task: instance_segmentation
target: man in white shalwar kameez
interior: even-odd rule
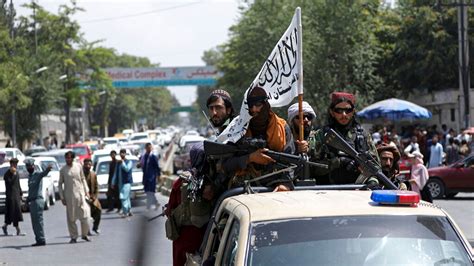
[[[86,200],[88,198],[89,194],[88,186],[80,164],[73,162],[75,156],[73,152],[71,150],[65,154],[66,165],[61,168],[58,186],[59,186],[59,193],[62,203],[66,206],[67,214],[67,220],[68,228],[71,239],[69,243],[76,243],[78,235],[76,220],[80,220],[81,228],[81,233],[82,239],[89,242],[91,240],[87,235],[89,231],[89,226],[88,221],[90,218],[90,208]]]

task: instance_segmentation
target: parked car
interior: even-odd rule
[[[44,152],[35,153],[30,156],[35,157],[54,157],[59,165],[59,168],[63,167],[66,164],[65,159],[65,153],[69,151],[72,151],[72,149],[56,149],[52,150]],[[75,160],[78,161],[77,157],[76,156]]]
[[[437,167],[428,169],[429,179],[426,185],[428,188],[433,198],[441,198],[445,196],[449,198],[454,197],[459,192],[474,192],[474,153],[465,158],[454,163],[448,166]]]
[[[183,140],[183,146],[178,148],[175,152],[173,160],[173,172],[176,173],[180,170],[186,170],[190,168],[191,166],[190,156],[189,152],[193,145],[197,143],[202,142],[206,139],[205,138],[198,136],[192,136],[192,138],[188,138]]]
[[[451,217],[440,208],[425,202],[418,204],[419,196],[412,191],[376,191],[307,190],[289,192],[244,194],[231,196],[217,203],[215,211],[211,216],[201,249],[197,254],[189,256],[190,265],[346,265],[441,265],[445,264],[472,265],[474,259],[472,249],[467,239]],[[407,206],[399,204],[406,199]],[[235,191],[226,191],[227,196]],[[241,188],[236,190],[245,191]]]
[[[130,136],[129,141],[132,142],[137,140],[146,139],[150,139],[150,137],[148,133],[146,132],[138,132],[136,133],[132,133]]]
[[[46,167],[50,164],[52,165],[52,169],[50,171],[48,175],[51,179],[53,183],[55,195],[57,199],[59,195],[58,181],[59,183],[59,173],[60,169],[59,165],[57,161],[54,157],[43,157],[39,156],[41,157],[34,157],[35,161],[39,163],[42,169],[46,169]]]
[[[88,145],[79,143],[80,144],[70,144],[66,145],[66,148],[72,149],[78,159],[79,159],[80,163],[83,163],[84,159],[91,159],[92,152]]]
[[[25,155],[17,148],[0,148],[0,152],[5,152],[6,156],[5,157],[5,161],[9,161],[12,158],[16,158],[20,161],[22,161],[25,159]]]
[[[105,146],[112,145],[110,146],[115,146],[119,147],[120,146],[120,142],[118,138],[114,137],[106,137],[102,139],[103,145]]]
[[[51,207],[50,206],[55,204],[54,186],[51,177],[47,176],[43,178],[42,195],[45,200],[45,205],[44,209],[47,210]],[[23,197],[25,200],[28,196],[28,173],[25,164],[21,160],[17,166],[17,170],[19,174],[20,180],[20,186],[23,193]],[[6,162],[0,165],[0,207],[4,209],[5,203],[5,191],[6,191],[4,179],[3,180],[4,175],[10,167],[10,162]],[[43,171],[40,164],[35,161],[35,171]]]
[[[105,149],[101,149],[103,150],[98,150],[93,153],[92,156],[92,163],[94,171],[96,170],[96,165],[100,158],[106,157],[110,157],[110,152],[113,150]],[[132,155],[132,154],[129,149],[126,149],[126,154],[128,155]],[[119,150],[115,150],[117,154],[119,154]]]
[[[106,157],[101,157],[98,161],[95,170],[99,187],[99,192],[104,198],[108,188],[108,180],[109,170],[110,164],[112,160],[109,155]],[[144,187],[142,183],[143,178],[143,174],[142,170],[136,166],[139,161],[137,157],[131,155],[127,155],[126,158],[132,161],[133,165],[132,175],[133,183],[131,186],[132,198],[135,198],[138,194],[142,194]],[[120,158],[118,154],[116,158]]]
[[[26,156],[30,156],[34,153],[47,151],[46,147],[42,146],[33,146],[35,147],[30,147],[30,148],[24,151],[24,155]]]

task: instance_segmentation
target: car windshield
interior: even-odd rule
[[[49,164],[51,164],[52,168],[51,171],[59,171],[59,169],[58,164],[54,161],[42,161],[40,162],[41,166],[42,169],[46,169]]]
[[[345,217],[332,217],[286,220],[256,223],[252,224],[248,257],[248,265],[412,265],[415,261],[417,265],[470,265],[471,261],[451,225],[445,217],[420,216],[347,216]]]
[[[73,147],[72,149],[76,155],[87,155],[87,149],[84,147]]]
[[[109,169],[111,161],[104,161],[99,164],[96,170],[96,174],[98,175],[105,174],[109,174]],[[143,171],[139,168],[137,166],[138,161],[136,160],[132,160],[133,166],[132,172],[140,172]]]
[[[117,144],[118,142],[118,140],[114,139],[110,139],[112,140],[103,140],[103,142],[105,145],[110,144]]]
[[[28,173],[25,165],[17,165],[17,170],[19,174],[20,179],[23,179],[28,178]],[[1,167],[0,170],[0,176],[1,176],[3,180],[3,178],[5,174],[10,167],[9,166],[5,167]],[[35,164],[35,171],[39,171],[38,165],[37,167]]]

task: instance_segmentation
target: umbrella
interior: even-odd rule
[[[463,131],[464,134],[469,134],[474,135],[474,127],[471,127]]]
[[[425,108],[417,105],[413,103],[407,101],[394,98],[380,101],[370,105],[357,113],[359,117],[370,120],[374,120],[380,118],[396,121],[403,120],[428,119],[432,117],[432,113]]]

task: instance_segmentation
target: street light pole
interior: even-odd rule
[[[459,126],[462,128],[466,128],[470,127],[470,84],[469,61],[468,27],[468,16],[467,7],[474,6],[474,4],[465,2],[466,0],[453,1],[453,3],[448,4],[444,4],[439,0],[438,1],[438,6],[457,7],[458,11],[458,30],[459,52],[459,87],[461,98],[463,98],[463,102],[460,106],[461,115],[459,121]],[[464,118],[464,124],[462,119]]]

